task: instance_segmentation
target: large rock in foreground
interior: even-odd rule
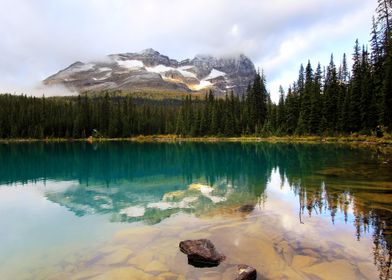
[[[211,267],[218,266],[225,258],[225,256],[219,253],[215,248],[214,244],[210,240],[206,239],[200,239],[198,240],[189,240],[181,241],[179,245],[181,251],[188,256],[188,263],[196,267]]]
[[[237,278],[236,276],[235,280],[256,280],[257,278],[257,273],[256,269],[250,266],[243,264],[241,264],[237,266]]]
[[[237,211],[244,213],[248,213],[252,212],[255,208],[255,206],[251,204],[246,204],[244,205],[243,205],[238,208],[237,207]]]

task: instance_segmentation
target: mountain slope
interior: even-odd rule
[[[250,59],[243,55],[219,58],[205,55],[199,55],[194,58],[181,61],[174,60],[152,49],[147,49],[138,53],[127,53],[110,55],[100,62],[77,62],[42,81],[47,85],[57,85],[61,84],[72,90],[79,92],[109,90],[141,90],[145,89],[166,90],[189,92],[203,91],[207,89],[213,89],[216,94],[222,94],[232,90],[238,95],[243,95],[248,85],[253,79],[256,72],[254,65]]]

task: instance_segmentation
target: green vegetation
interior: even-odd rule
[[[227,137],[252,136],[257,137],[282,136],[338,136],[362,134],[382,136],[385,132],[392,132],[392,46],[391,1],[379,0],[377,19],[373,19],[371,43],[371,51],[355,42],[351,75],[348,69],[346,55],[344,55],[340,67],[335,66],[333,54],[325,72],[319,63],[315,71],[309,61],[305,68],[301,65],[298,79],[289,89],[286,96],[281,86],[279,104],[272,103],[266,88],[266,81],[264,73],[258,73],[244,96],[238,97],[231,93],[222,98],[215,97],[211,91],[203,97],[189,95],[184,98],[181,94],[152,93],[146,98],[140,98],[140,93],[130,94],[120,93],[86,94],[77,97],[57,98],[44,98],[4,95],[0,96],[0,138],[86,138],[91,136],[97,138],[126,138],[142,135],[173,135],[192,137],[212,136]]]
[[[120,96],[125,97],[130,96],[135,99],[146,99],[163,101],[164,100],[182,100],[189,95],[189,92],[179,91],[162,90],[152,89],[154,88],[148,89],[145,88],[141,90],[132,90],[134,91],[126,90],[116,90],[104,92],[110,95]],[[88,91],[83,93],[87,94],[90,97],[98,97],[102,96],[102,92]],[[204,92],[192,92],[193,97],[201,98],[204,96]]]

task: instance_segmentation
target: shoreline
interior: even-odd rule
[[[127,142],[189,142],[207,142],[211,143],[218,142],[234,142],[257,143],[263,142],[272,143],[316,143],[357,144],[383,146],[392,146],[392,136],[385,136],[381,138],[378,138],[374,136],[356,135],[346,136],[279,136],[259,137],[253,136],[231,137],[210,136],[202,137],[187,137],[172,135],[153,135],[145,136],[141,135],[139,136],[124,138],[94,138],[90,137],[86,138],[46,138],[42,139],[34,138],[22,138],[0,139],[0,143],[18,143],[41,142],[53,143],[54,142],[87,142],[91,143],[100,142],[118,142],[122,141]]]

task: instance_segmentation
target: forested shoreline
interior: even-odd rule
[[[343,56],[341,63],[337,67],[332,54],[329,65],[322,67],[319,63],[314,70],[310,60],[304,68],[301,64],[298,80],[288,87],[286,94],[281,86],[279,103],[274,105],[266,88],[266,79],[264,73],[258,73],[244,96],[236,96],[230,91],[225,98],[216,98],[211,90],[202,99],[188,96],[183,100],[151,100],[119,95],[115,93],[107,92],[93,95],[85,94],[75,97],[39,98],[6,94],[0,95],[0,138],[6,139],[13,138],[83,138],[90,137],[124,138],[140,135],[150,135],[173,134],[192,137],[207,136],[224,136],[228,137],[251,136],[319,135],[330,136],[349,135],[355,133],[369,135],[382,131],[392,132],[392,36],[391,1],[380,0],[377,10],[377,17],[373,19],[373,25],[369,47],[355,42],[352,69],[348,69],[347,56]]]

